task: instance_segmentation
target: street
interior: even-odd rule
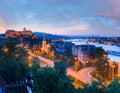
[[[76,79],[82,81],[84,83],[90,83],[94,80],[97,80],[91,76],[90,73],[91,72],[95,70],[95,68],[93,67],[87,67],[85,68],[84,68],[77,72],[74,70],[70,68],[67,68],[67,70],[66,75],[71,76]],[[43,67],[47,67],[45,66],[52,67],[53,69],[54,65],[54,62],[53,61],[46,58],[40,56],[36,56],[36,55],[29,51],[28,53],[32,56],[34,57],[38,57],[39,59],[40,61],[41,59],[40,66]]]
[[[73,77],[74,78],[78,80],[83,82],[84,83],[90,83],[94,80],[97,80],[93,78],[90,74],[90,72],[94,71],[96,69],[93,67],[87,67],[85,68],[84,68],[77,72],[74,70],[73,70],[70,68],[67,69],[67,73],[66,74]]]

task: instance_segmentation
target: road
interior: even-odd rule
[[[67,69],[67,73],[66,74],[70,76],[71,76],[76,79],[83,82],[84,83],[90,83],[90,85],[92,81],[95,80],[97,80],[91,76],[90,73],[91,72],[95,70],[95,68],[93,67],[87,67],[82,69],[81,70],[76,72],[77,71],[73,70],[70,68]]]
[[[34,57],[40,58],[38,59],[41,61],[40,64],[41,67],[47,67],[45,66],[52,67],[53,69],[54,65],[54,62],[53,61],[46,58],[40,56],[36,56],[35,54],[30,51],[29,50],[28,54]]]
[[[67,70],[66,75],[71,76],[76,79],[82,81],[84,83],[91,83],[91,81],[95,80],[90,74],[90,72],[94,71],[96,69],[93,67],[86,67],[88,68],[84,68],[77,72],[74,70],[70,68],[67,68]],[[53,61],[46,58],[40,56],[36,56],[36,55],[29,51],[28,53],[32,56],[34,57],[38,57],[41,61],[40,66],[43,67],[47,67],[45,66],[52,67],[53,69],[54,65],[54,62]]]

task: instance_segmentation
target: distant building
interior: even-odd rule
[[[93,45],[79,45],[77,46],[73,46],[72,49],[72,54],[78,57],[78,60],[82,62],[83,63],[84,63],[88,62],[90,57],[89,56],[90,51],[96,47]]]
[[[31,30],[27,30],[25,26],[23,29],[23,31],[19,31],[11,30],[7,30],[5,34],[6,38],[15,38],[21,36],[26,36],[24,35],[32,36],[33,35]]]

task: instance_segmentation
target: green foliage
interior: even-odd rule
[[[67,66],[69,67],[74,65],[74,59],[72,58],[68,58],[66,61]]]
[[[72,46],[67,46],[66,45],[65,50],[66,48],[65,55],[69,57],[72,56]]]
[[[34,92],[32,93],[120,93],[120,84],[118,81],[118,79],[116,79],[112,82],[106,87],[105,88],[104,83],[99,77],[97,82],[95,81],[93,81],[91,85],[89,84],[84,84],[84,88],[82,89],[75,89],[73,86],[71,81],[67,78],[66,77],[65,73],[67,68],[66,62],[62,60],[61,62],[55,62],[55,68],[45,68],[41,69],[39,63],[40,60],[38,58],[34,58],[34,59],[32,63],[32,67],[28,67],[28,65],[26,61],[27,56],[28,56],[26,51],[24,49],[15,47],[15,43],[10,43],[12,42],[5,44],[9,51],[6,53],[3,48],[5,47],[1,45],[0,50],[0,74],[7,83],[9,83],[22,80],[25,75],[28,71],[31,71],[33,73],[33,77],[35,84]],[[95,64],[98,70],[101,71],[101,74],[106,74],[107,76],[108,69],[107,67],[109,66],[107,62],[106,58],[102,57],[98,59]],[[79,67],[82,65],[78,64],[78,68]],[[103,50],[102,53],[104,53]],[[100,55],[102,55],[101,53]]]
[[[115,79],[110,83],[106,89],[106,93],[120,93],[120,83],[117,78]]]
[[[109,70],[109,65],[107,57],[107,53],[105,51],[102,47],[97,47],[90,52],[90,57],[91,59],[88,65],[93,66],[95,66],[97,70],[97,72],[98,70],[101,75],[102,76],[106,78],[110,77],[108,76],[109,72],[108,74]]]
[[[91,85],[89,84],[84,84],[84,86],[83,93],[105,93],[105,87],[103,81],[99,78],[98,77],[98,81],[93,81]]]
[[[109,64],[107,60],[100,59],[100,61],[99,59],[97,63],[96,61],[96,68],[100,73],[103,77],[108,77],[109,68]]]
[[[6,54],[1,48],[0,51],[0,74],[4,79],[5,81],[9,83],[22,80],[25,75],[25,73],[29,70],[28,65],[26,61],[26,57],[27,55],[26,51],[20,48],[16,48],[12,45],[8,46],[10,45],[7,46],[10,51],[9,50]],[[14,50],[13,52],[10,50]],[[12,46],[14,47],[11,47]]]
[[[75,93],[75,90],[71,83],[66,80],[62,78],[61,77],[58,72],[59,71],[54,70],[56,69],[50,68],[44,68],[42,69],[37,71],[35,75],[34,73],[34,78],[36,87],[34,92],[37,93]]]
[[[66,74],[67,67],[66,62],[62,60],[61,62],[57,62],[53,63],[55,64],[55,69],[58,70],[60,76],[62,77],[66,77],[65,73]]]
[[[90,50],[90,54],[89,52],[91,58],[94,59],[99,59],[105,57],[105,54],[107,58],[107,52],[105,52],[105,50],[101,47],[97,47],[95,48],[91,51]]]
[[[40,70],[40,60],[36,57],[35,56],[32,63],[32,67],[30,67],[31,71],[31,72],[35,73],[39,68]]]

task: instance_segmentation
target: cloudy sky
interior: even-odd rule
[[[120,35],[120,0],[0,0],[0,33],[6,32],[5,31],[6,29],[10,29],[21,30],[24,26],[33,31],[37,31],[50,33],[57,34],[76,35],[105,35],[103,36],[110,35]]]

